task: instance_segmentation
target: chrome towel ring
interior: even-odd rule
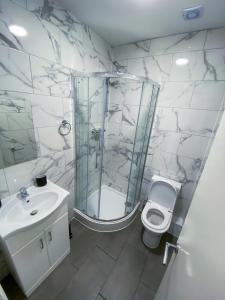
[[[58,131],[60,135],[65,136],[69,134],[71,130],[71,125],[68,121],[64,120],[63,120],[60,125]]]

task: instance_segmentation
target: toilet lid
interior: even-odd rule
[[[174,208],[177,196],[176,190],[169,184],[165,182],[161,181],[157,181],[152,183],[151,188],[149,194],[149,200],[160,205],[161,206],[166,208],[169,210],[173,210]]]

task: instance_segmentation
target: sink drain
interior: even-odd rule
[[[34,210],[29,214],[32,216],[37,214],[38,212],[38,210]]]

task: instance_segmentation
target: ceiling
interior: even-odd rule
[[[225,0],[55,0],[58,2],[80,20],[87,24],[91,27],[101,36],[113,46],[134,42],[146,39],[179,33],[195,31],[196,30],[225,26]],[[192,21],[184,21],[182,14],[182,10],[200,4],[204,5],[203,17]]]

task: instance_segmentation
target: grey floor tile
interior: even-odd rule
[[[0,282],[9,300],[25,300],[26,298],[22,292],[14,279],[12,275],[8,275]]]
[[[99,292],[107,277],[111,271],[114,264],[115,264],[114,260],[98,248],[96,247],[92,252],[92,254],[86,261],[72,279],[69,284],[64,290],[57,298],[59,300],[95,300]]]
[[[123,249],[121,254],[112,272],[106,282],[100,293],[104,297],[108,300],[131,300],[134,294],[138,284],[140,276],[142,272],[146,259],[146,255],[131,245],[127,244]]]
[[[71,263],[71,259],[70,254],[48,277],[37,289],[29,298],[29,300],[35,300],[46,299],[51,300],[55,299],[58,295],[67,285],[77,271],[73,265]]]
[[[137,290],[133,299],[134,300],[154,300],[155,292],[156,291],[154,291],[142,283],[140,282],[138,286]]]
[[[122,231],[107,233],[102,233],[100,238],[97,243],[98,247],[108,254],[114,259],[116,260],[119,256],[128,238],[128,236],[130,232],[130,228],[128,228],[121,230]]]
[[[139,228],[134,228],[130,233],[128,237],[128,243],[132,245],[138,249],[146,254],[148,254],[149,250],[144,244],[142,240],[143,229],[138,227]]]
[[[87,260],[89,256],[92,252],[97,242],[100,237],[100,233],[84,228],[86,229],[82,231],[78,234],[73,236],[74,237],[70,240],[71,246],[71,259],[74,266],[79,269],[82,265]]]
[[[77,235],[83,231],[87,230],[87,228],[75,219],[74,218],[71,222],[71,229],[74,237],[75,236],[76,238],[76,234]]]
[[[161,254],[153,253],[154,252],[150,253],[149,252],[148,258],[145,265],[143,272],[141,276],[141,281],[151,288],[155,290],[157,290],[158,287],[162,279],[165,272],[166,268],[162,263],[162,259],[163,259]]]

